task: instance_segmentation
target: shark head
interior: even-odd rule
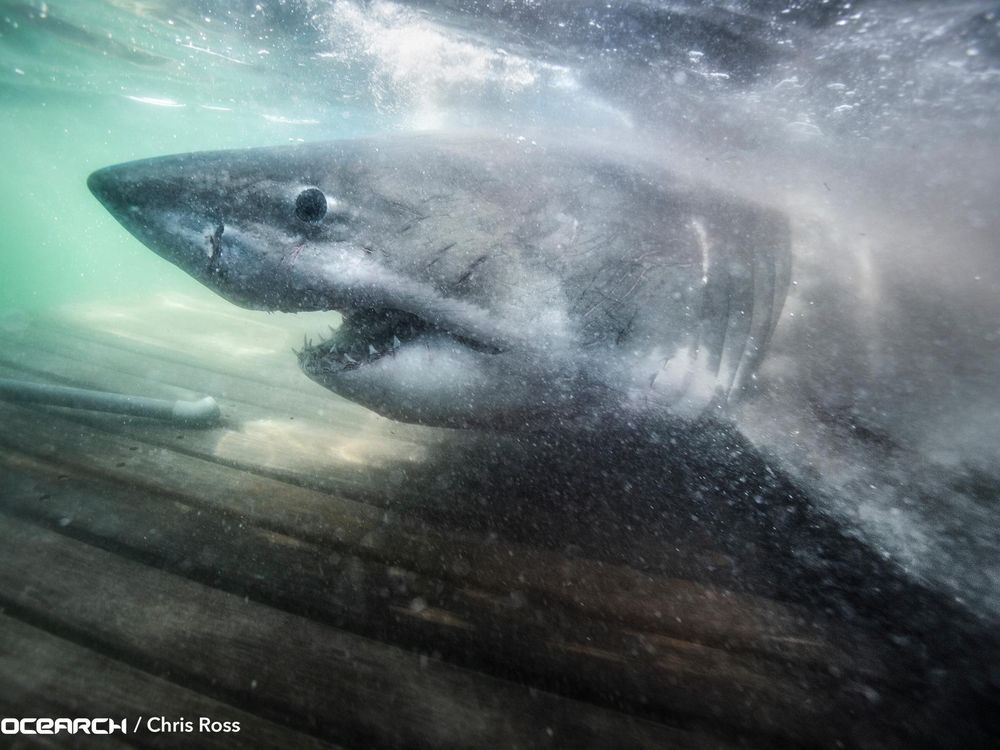
[[[781,306],[787,277],[787,227],[779,214],[678,180],[663,169],[630,163],[597,151],[542,146],[523,140],[465,136],[426,136],[357,140],[287,147],[176,155],[98,169],[87,182],[94,195],[138,240],[231,302],[252,309],[298,312],[338,310],[344,322],[332,338],[307,347],[298,355],[305,374],[333,391],[389,417],[424,424],[458,427],[529,428],[556,420],[590,418],[612,411],[650,409],[690,417],[740,389],[760,357]]]

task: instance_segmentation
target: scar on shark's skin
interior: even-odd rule
[[[222,248],[221,240],[225,229],[224,223],[220,222],[212,234],[205,236],[212,250],[207,270],[210,274],[219,273],[218,262]]]
[[[458,286],[468,281],[473,275],[476,268],[488,259],[487,255],[482,255],[473,261],[465,272],[454,284],[454,286]]]
[[[290,254],[283,257],[281,263],[294,264],[304,247],[306,243],[304,242],[292,247],[292,251]]]
[[[430,261],[427,265],[428,269],[435,264],[443,257],[444,253],[454,247],[458,243],[454,242],[450,242],[436,252],[434,257]]]

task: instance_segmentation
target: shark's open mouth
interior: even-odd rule
[[[333,332],[332,336],[317,343],[308,342],[298,354],[300,366],[308,373],[324,372],[329,373],[354,369],[394,354],[401,348],[422,338],[434,334],[444,334],[469,348],[482,353],[497,354],[500,349],[441,328],[413,314],[393,309],[369,309],[344,312],[342,325]]]

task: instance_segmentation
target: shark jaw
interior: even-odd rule
[[[314,345],[307,341],[301,351],[297,352],[300,367],[310,377],[327,382],[338,374],[367,367],[385,357],[393,357],[412,346],[426,345],[432,340],[450,340],[455,345],[460,345],[482,354],[499,354],[502,349],[446,330],[414,314],[389,308],[342,311],[343,323],[329,338],[322,339]]]
[[[452,428],[523,430],[551,417],[550,407],[557,405],[534,399],[562,368],[550,363],[543,379],[535,372],[540,363],[536,353],[509,343],[502,347],[467,335],[461,316],[448,316],[449,327],[435,313],[437,299],[427,300],[426,317],[393,307],[366,304],[336,305],[343,322],[325,338],[306,340],[297,355],[300,369],[308,378],[345,399],[365,405],[385,417],[422,425]],[[410,299],[409,310],[424,310]]]
[[[348,400],[363,404],[384,417],[427,426],[467,429],[495,429],[506,431],[548,429],[558,420],[578,418],[595,410],[590,387],[580,380],[579,363],[556,350],[543,351],[508,340],[500,341],[468,334],[481,328],[487,319],[475,315],[471,321],[453,311],[446,317],[439,313],[441,298],[434,297],[421,306],[408,299],[408,311],[371,304],[336,305],[343,322],[326,337],[304,341],[302,349],[296,352],[300,368],[309,379]],[[298,314],[317,314],[321,311],[299,310]]]

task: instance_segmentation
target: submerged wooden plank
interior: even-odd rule
[[[442,532],[409,518],[354,501],[257,476],[161,447],[152,447],[47,413],[42,421],[30,410],[3,404],[0,416],[12,428],[0,437],[0,444],[43,458],[54,460],[133,486],[175,495],[194,505],[241,514],[254,523],[297,538],[353,551],[359,555],[451,581],[468,582],[494,592],[518,591],[543,603],[554,602],[609,622],[711,645],[734,647],[796,661],[849,666],[857,660],[839,653],[827,642],[808,611],[749,595],[582,558],[566,558],[554,553],[453,532]],[[864,660],[875,666],[879,661],[866,650]]]
[[[819,739],[836,736],[845,711],[860,718],[865,702],[861,695],[871,682],[846,675],[836,679],[823,672],[789,666],[651,634],[602,628],[559,607],[534,608],[529,602],[432,579],[354,556],[333,554],[319,546],[283,538],[248,524],[236,530],[234,520],[190,508],[167,498],[128,495],[31,459],[0,454],[0,507],[86,541],[239,594],[427,653],[437,651],[444,659],[618,707],[650,717],[701,717],[730,725],[730,731]],[[864,724],[856,717],[853,730]]]
[[[254,713],[293,726],[307,726],[321,736],[351,744],[384,747],[432,747],[507,746],[530,747],[721,747],[723,741],[629,717],[464,670],[339,630],[140,564],[53,532],[0,515],[0,601],[17,616],[60,631],[103,652]]]
[[[117,723],[126,720],[125,733],[107,736],[57,735],[50,738],[55,747],[132,747],[172,748],[189,741],[205,748],[227,748],[239,744],[262,748],[317,750],[336,747],[328,742],[266,720],[108,657],[8,616],[0,615],[0,711],[6,716],[111,718]],[[178,732],[150,731],[148,721],[153,716],[171,721],[186,719],[193,722],[194,730]],[[214,721],[239,724],[236,732],[201,732],[201,717]],[[160,729],[163,723],[155,722],[153,728]]]
[[[255,407],[239,405],[223,400],[223,423],[216,427],[190,430],[170,423],[68,410],[57,412],[83,423],[105,428],[112,427],[116,433],[133,438],[144,443],[194,455],[235,468],[326,492],[341,492],[368,500],[378,498],[386,487],[376,479],[379,474],[397,466],[403,468],[414,465],[426,456],[427,446],[383,434],[380,430],[357,425],[349,429],[264,411]],[[124,393],[174,399],[179,397],[173,389],[135,383],[130,378],[117,376],[112,369],[105,377],[58,379],[60,384],[113,390]],[[4,365],[0,356],[0,376],[41,383],[41,376]]]

